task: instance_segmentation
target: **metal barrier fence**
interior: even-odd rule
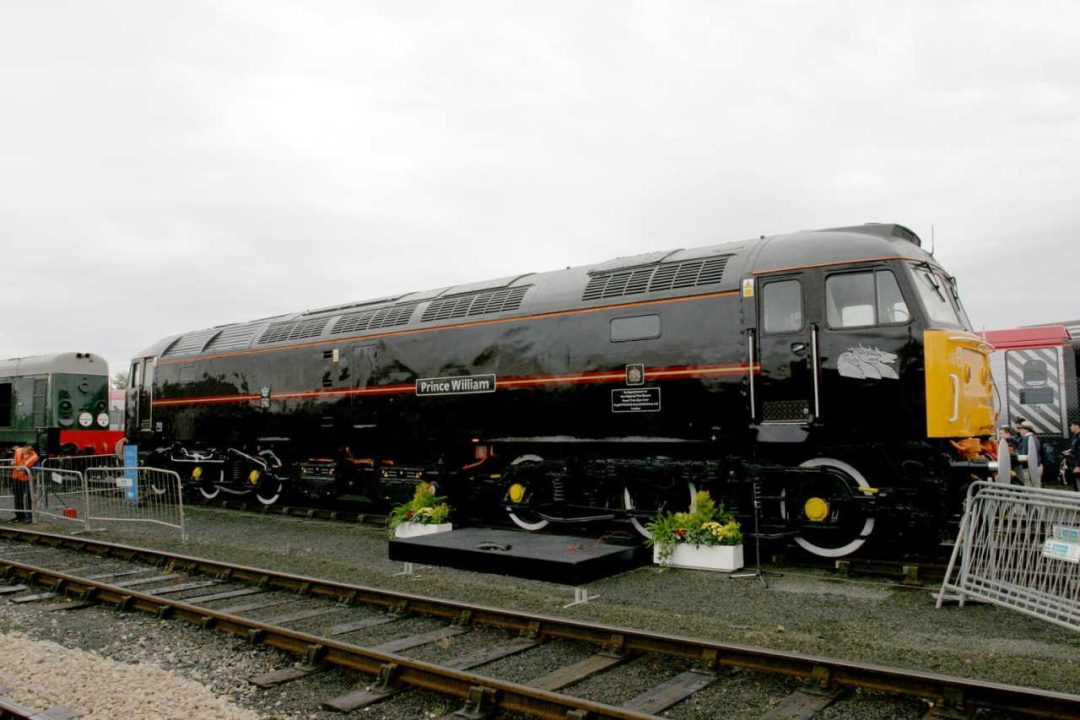
[[[115,455],[50,458],[31,470],[29,483],[15,479],[14,474],[24,472],[9,465],[0,465],[0,511],[16,512],[15,491],[26,488],[33,519],[82,524],[82,531],[97,530],[110,523],[136,523],[177,529],[182,540],[187,540],[181,481],[177,473],[167,470],[139,467],[125,467]]]
[[[45,458],[38,466],[43,469],[55,469],[73,471],[82,473],[91,468],[117,468],[123,465],[122,458],[114,454],[106,454],[102,455],[88,455],[53,457]]]
[[[142,467],[121,467],[109,468],[95,467],[87,469],[83,474],[86,497],[88,523],[92,526],[102,522],[113,522],[141,523],[176,528],[184,541],[188,540],[185,523],[181,479],[175,471]]]
[[[85,531],[91,529],[87,510],[85,480],[81,472],[54,468],[33,468],[31,489],[35,520],[45,517],[56,521],[82,524]]]
[[[975,482],[969,489],[963,519],[937,603],[940,608],[948,591],[957,593],[961,606],[968,597],[994,604],[1080,631],[1080,495],[1074,492],[1008,485],[989,482]]]
[[[17,480],[14,476],[14,466],[10,463],[0,464],[0,512],[8,513],[6,512],[14,513],[16,505],[16,491],[25,486],[28,487],[24,481]],[[15,519],[13,515],[6,520]]]

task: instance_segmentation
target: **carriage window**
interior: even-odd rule
[[[2,383],[0,386],[0,427],[10,427],[12,424],[12,383]]]
[[[911,317],[894,275],[889,271],[877,271],[829,276],[826,282],[827,321],[830,327],[837,328],[855,327],[907,322]]]
[[[660,337],[660,320],[659,315],[650,315],[612,319],[610,325],[610,341],[615,342],[620,342],[636,340],[653,339]]]
[[[762,327],[765,332],[791,332],[802,328],[803,322],[801,283],[795,279],[764,284],[762,291],[762,304],[763,310]]]

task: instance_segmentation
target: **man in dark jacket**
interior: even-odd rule
[[[1078,491],[1080,491],[1080,421],[1073,420],[1070,424],[1070,441],[1069,448],[1062,453],[1066,458],[1067,477]]]

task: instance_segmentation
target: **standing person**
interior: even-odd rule
[[[14,456],[14,467],[12,471],[14,490],[15,518],[12,522],[32,523],[32,508],[30,474],[29,469],[39,462],[39,457],[31,444],[15,447]]]
[[[1026,456],[1026,460],[1020,467],[1024,470],[1021,474],[1024,480],[1024,484],[1032,487],[1041,488],[1042,469],[1041,442],[1035,433],[1035,426],[1029,421],[1023,420],[1020,427],[1021,437],[1019,449],[1019,455]]]
[[[1069,448],[1062,452],[1066,459],[1066,483],[1074,486],[1076,490],[1080,491],[1080,421],[1074,420],[1069,424],[1070,436],[1070,441]]]

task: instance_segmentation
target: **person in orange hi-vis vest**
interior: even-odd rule
[[[27,470],[37,464],[39,457],[31,444],[17,447],[14,452],[14,467],[12,471],[14,490],[15,517],[13,522],[19,522],[28,523],[32,522],[31,503],[30,472]]]

